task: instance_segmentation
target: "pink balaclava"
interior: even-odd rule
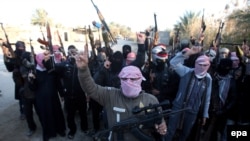
[[[53,50],[55,58],[55,63],[60,63],[62,58],[61,52],[59,50],[60,46],[56,45],[53,45]]]
[[[136,98],[139,94],[141,90],[142,90],[141,85],[142,80],[146,80],[145,79],[142,74],[138,67],[132,66],[125,66],[121,71],[118,76],[121,80],[121,88],[124,95],[125,96],[129,98]],[[135,80],[131,80],[131,78],[133,79]]]
[[[195,66],[194,70],[195,74],[198,78],[202,78],[205,77],[206,74],[210,66],[210,61],[209,57],[205,56],[207,55],[201,55],[203,56],[199,56],[196,60],[195,62]]]
[[[128,65],[133,61],[136,59],[136,54],[133,52],[131,52],[127,54],[126,63],[126,65]]]
[[[43,62],[44,58],[45,58],[44,53],[40,53],[36,55],[36,60],[38,68],[42,69],[46,69],[45,68],[42,62]]]

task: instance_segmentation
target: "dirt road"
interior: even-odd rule
[[[0,132],[1,130],[0,137],[0,141],[42,141],[42,134],[41,127],[36,115],[35,116],[35,121],[38,127],[35,133],[30,137],[28,137],[25,135],[28,130],[26,120],[20,120],[19,117],[18,104],[19,103],[15,102],[7,108],[0,113]],[[73,140],[67,139],[67,137],[62,137],[58,136],[55,138],[53,138],[49,141],[92,141],[92,139],[88,136],[79,130],[78,130]],[[78,116],[76,120],[77,121],[79,121]],[[79,126],[78,129],[80,129]]]

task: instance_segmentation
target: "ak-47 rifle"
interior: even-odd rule
[[[53,46],[52,41],[52,37],[49,23],[47,22],[46,26],[47,36],[47,43],[49,48],[50,54],[51,69],[47,72],[51,72],[54,71],[55,67],[54,56]]]
[[[30,62],[33,67],[32,70],[33,73],[35,70],[35,57],[34,46],[33,48],[31,41],[32,43],[32,39],[30,37],[29,41],[30,39],[30,48],[31,52],[30,57]]]
[[[220,61],[220,57],[219,53],[221,40],[221,34],[224,24],[223,20],[222,22],[221,20],[219,27],[217,34],[216,33],[216,38],[215,38],[213,46],[216,47],[216,51],[217,51],[215,60],[216,62],[216,67],[218,65]]]
[[[88,50],[88,37],[87,33],[88,35],[87,29],[88,31],[87,26],[84,27],[84,28],[86,32],[85,33],[85,47],[86,45]]]
[[[3,51],[4,55],[11,58],[15,58],[15,54],[14,51],[11,46],[12,45],[9,41],[8,35],[7,34],[3,26],[3,23],[0,23],[1,25],[1,27],[5,35],[6,41],[5,43],[3,42],[2,46],[7,48],[8,50],[7,52],[5,49],[5,52],[3,48]]]
[[[154,37],[153,44],[154,46],[158,44],[159,40],[159,35],[158,31],[157,20],[156,16],[158,15],[154,14],[154,20],[155,24],[154,31]]]
[[[115,44],[117,44],[117,40],[113,37],[111,32],[106,22],[105,21],[103,16],[98,8],[94,3],[93,0],[91,0],[91,1],[97,12],[99,18],[102,24],[103,28],[102,28],[104,33],[103,34],[105,33],[107,37],[109,37],[110,38],[112,43]],[[105,41],[104,38],[103,40]]]
[[[91,56],[95,62],[97,55],[96,54],[94,40],[94,36],[90,26],[89,24],[88,34],[89,32],[88,36],[90,41],[91,49],[92,47],[92,52]]]
[[[157,104],[151,104],[148,106],[141,108],[137,107],[139,106],[133,108],[132,111],[135,116],[119,122],[117,123],[109,129],[99,132],[94,136],[101,139],[107,133],[111,131],[113,132],[117,132],[128,131],[133,134],[136,138],[142,141],[153,141],[154,139],[150,136],[144,133],[144,132],[138,127],[142,125],[142,128],[145,129],[153,129],[155,125],[156,124],[160,124],[162,121],[162,119],[174,114],[185,111],[191,108],[180,109],[180,110],[173,111],[170,109],[169,109],[162,111],[159,110],[160,107],[165,106],[169,107],[170,103],[171,102],[167,101]],[[144,113],[145,114],[136,115],[140,113]]]
[[[149,46],[148,51],[148,61],[149,63],[152,62],[152,48],[158,44],[159,38],[158,28],[157,24],[157,20],[156,16],[158,15],[154,14],[154,18],[155,26],[153,32],[154,30],[154,37],[151,43],[150,38],[147,39],[148,43],[148,48]],[[146,36],[148,36],[149,38],[150,31],[146,31]]]
[[[40,26],[40,30],[42,34],[43,39],[38,38],[37,40],[40,44],[44,45],[44,46],[40,46],[41,47],[41,49],[44,49],[44,50],[49,50],[49,47],[48,47],[48,42],[47,42],[44,33],[43,34],[42,27]],[[45,46],[45,47],[44,47]]]
[[[202,37],[200,36],[203,36],[204,31],[205,33],[206,25],[204,19],[204,10],[203,8],[203,12],[201,24],[201,30],[199,36],[198,40],[199,39]],[[202,47],[203,45],[203,41],[202,39],[200,44],[201,44]]]
[[[33,48],[31,41],[32,43],[32,39],[30,37],[29,41],[30,39],[30,51],[31,49],[30,58],[30,72],[34,74],[36,73],[35,64],[36,64],[35,61],[35,57],[34,46]],[[30,79],[29,77],[30,81],[32,81],[31,78]]]
[[[60,45],[59,51],[62,52],[63,56],[66,57],[65,49],[64,48],[63,43],[61,39],[61,37],[58,30],[57,29],[57,33]]]
[[[174,37],[173,38],[173,42],[172,49],[170,53],[171,53],[171,57],[175,56],[176,50],[180,45],[179,46],[180,38],[179,40],[180,36],[179,38],[180,31],[180,27],[178,27],[177,29],[176,27],[176,32]]]

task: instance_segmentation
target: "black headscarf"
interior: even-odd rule
[[[25,44],[23,41],[17,41],[15,45],[16,49],[15,52],[18,57],[21,57],[24,52],[25,52],[25,47],[26,49]]]
[[[120,72],[122,68],[123,64],[123,55],[120,51],[116,51],[116,52],[111,55],[113,56],[110,56],[109,60],[111,63],[111,71],[114,72]]]
[[[131,52],[131,50],[132,50],[130,45],[125,45],[122,47],[122,51],[123,57],[125,60],[127,58],[127,54]]]
[[[221,59],[219,64],[217,68],[217,73],[221,76],[226,76],[230,71],[232,67],[232,60],[228,58],[224,58],[226,59]]]

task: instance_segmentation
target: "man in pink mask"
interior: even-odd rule
[[[142,80],[146,80],[145,79],[142,75],[142,74],[138,68],[134,66],[126,66],[128,67],[124,67],[120,73],[118,75],[121,81],[121,87],[123,94],[124,95],[129,98],[134,98],[138,97],[138,96],[142,90],[141,86]]]
[[[61,62],[63,58],[62,54],[59,49],[60,49],[60,46],[56,45],[53,45],[53,50],[55,59],[54,57],[55,64],[56,63],[60,63]]]
[[[132,112],[132,109],[137,106],[141,108],[149,105],[150,104],[159,104],[158,100],[152,95],[144,92],[141,88],[141,83],[144,78],[141,73],[138,67],[132,66],[128,66],[124,67],[118,75],[121,81],[121,88],[108,87],[104,87],[96,84],[91,76],[88,66],[88,50],[86,46],[84,52],[80,52],[76,57],[76,62],[78,69],[78,76],[81,86],[85,93],[104,107],[107,113],[108,123],[108,127],[111,128],[118,122],[122,122],[122,121],[134,116]],[[127,141],[139,141],[140,139],[135,136],[129,131],[121,131],[121,135],[115,132],[110,132],[109,137],[113,138],[109,140],[116,141],[122,138],[122,140]],[[167,127],[163,118],[161,123],[155,125],[156,131],[161,135],[165,135],[167,131]],[[142,129],[146,134],[150,134],[152,132],[148,132]],[[144,113],[139,113],[142,114]]]
[[[181,113],[173,114],[175,115],[170,115],[168,122],[168,127],[169,131],[166,136],[166,141],[171,141],[178,130],[180,132],[178,141],[186,141],[195,122],[197,117],[201,120],[201,125],[205,125],[206,120],[209,116],[208,111],[210,103],[212,80],[211,76],[207,72],[210,66],[210,62],[209,58],[205,55],[200,55],[195,61],[195,68],[190,68],[183,65],[184,60],[188,58],[192,55],[199,53],[198,49],[194,47],[190,49],[187,48],[177,53],[175,57],[171,59],[170,63],[172,67],[180,77],[179,89],[173,102],[172,110],[178,110],[184,108],[190,108],[190,109]],[[202,111],[199,115],[199,111]]]

